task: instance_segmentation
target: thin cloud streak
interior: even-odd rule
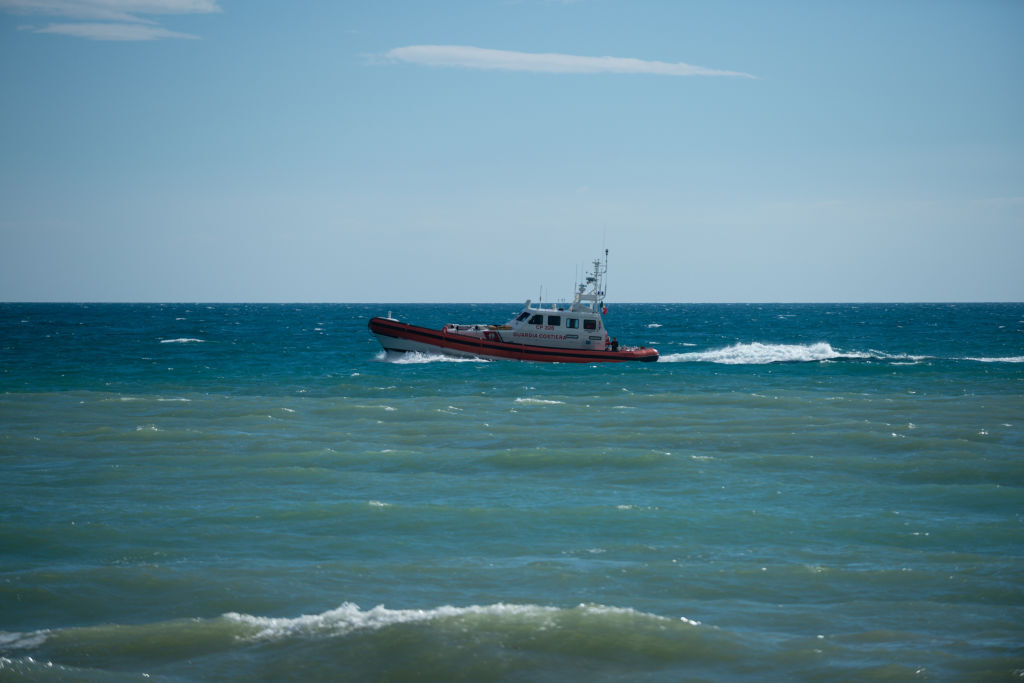
[[[43,28],[34,30],[35,33],[47,33],[73,36],[95,40],[118,41],[145,41],[169,38],[184,39],[198,39],[195,35],[176,32],[148,24],[128,23],[81,23],[51,24]]]
[[[107,21],[152,23],[138,14],[199,14],[220,12],[221,9],[215,0],[0,0],[0,9],[21,14],[37,14],[82,19]]]
[[[680,62],[672,63],[631,58],[609,57],[592,57],[553,53],[531,53],[451,45],[415,45],[391,49],[384,55],[390,60],[440,67],[450,67],[492,70],[569,74],[646,74],[676,76],[718,76],[748,78],[757,78],[753,75],[741,72],[706,68]]]
[[[159,26],[157,22],[141,15],[173,15],[218,13],[222,11],[216,0],[0,0],[0,10],[22,15],[40,15],[80,21],[68,21],[50,24],[42,28],[20,27],[31,32],[66,35],[96,40],[123,41],[144,41],[169,38],[182,39],[196,39],[194,35],[172,31]]]

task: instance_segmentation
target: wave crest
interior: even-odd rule
[[[183,619],[139,625],[107,625],[67,628],[33,634],[7,634],[7,643],[0,651],[0,679],[5,669],[30,671],[34,661],[45,659],[57,666],[96,666],[95,653],[101,652],[109,670],[127,670],[143,661],[162,661],[184,678],[258,678],[272,669],[283,648],[296,647],[334,672],[347,671],[354,680],[378,678],[394,679],[425,678],[440,680],[485,678],[497,668],[526,677],[552,666],[574,672],[582,662],[620,668],[621,673],[637,673],[637,662],[649,662],[639,673],[659,671],[668,666],[692,667],[695,657],[717,661],[730,660],[740,641],[716,628],[709,629],[686,617],[666,617],[629,608],[589,604],[567,607],[503,603],[457,607],[448,605],[423,609],[390,609],[381,605],[365,610],[350,602],[325,612],[289,618],[258,616],[232,612],[210,619]]]
[[[474,615],[509,616],[538,616],[558,609],[543,607],[498,604],[487,606],[456,607],[444,606],[431,609],[389,609],[381,605],[364,611],[355,603],[344,603],[340,607],[318,614],[289,618],[262,617],[236,613],[229,613],[222,616],[226,619],[251,628],[249,637],[257,640],[285,638],[298,635],[322,634],[342,635],[359,630],[379,630],[393,625],[427,622],[441,619],[464,617]]]
[[[581,604],[574,608],[502,603],[461,607],[443,606],[427,609],[390,609],[380,605],[367,610],[362,609],[356,604],[346,602],[339,607],[322,613],[291,618],[266,617],[235,613],[224,614],[222,618],[238,625],[248,632],[244,637],[254,640],[269,640],[312,635],[342,636],[357,631],[376,631],[399,625],[433,622],[446,622],[459,629],[469,626],[487,628],[507,627],[513,624],[540,629],[573,629],[583,622],[606,622],[606,627],[625,628],[642,624],[663,628],[670,623],[696,627],[701,623],[682,616],[677,620],[628,608],[615,607],[593,604]]]

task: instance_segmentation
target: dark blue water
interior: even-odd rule
[[[504,322],[516,305],[1,305],[0,317],[0,679],[279,679],[666,680],[693,679],[1014,679],[1024,671],[1024,312],[1022,304],[888,305],[612,305],[604,322],[621,343],[657,346],[659,363],[582,366],[384,356],[365,326],[369,317],[387,313],[416,324]]]

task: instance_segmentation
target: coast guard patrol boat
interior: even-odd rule
[[[401,322],[391,317],[373,317],[368,326],[386,351],[436,353],[454,356],[535,361],[589,363],[600,362],[653,361],[658,360],[658,351],[652,348],[628,346],[620,347],[617,341],[609,336],[603,324],[605,280],[608,250],[605,250],[605,260],[595,259],[592,272],[578,285],[571,305],[534,305],[528,299],[519,313],[505,325],[471,324],[447,324],[438,331]]]

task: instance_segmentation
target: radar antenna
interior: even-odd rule
[[[588,309],[594,311],[600,311],[603,307],[607,269],[608,250],[605,248],[604,263],[600,258],[593,260],[593,269],[590,274],[585,277],[585,281],[578,285],[571,311]]]

